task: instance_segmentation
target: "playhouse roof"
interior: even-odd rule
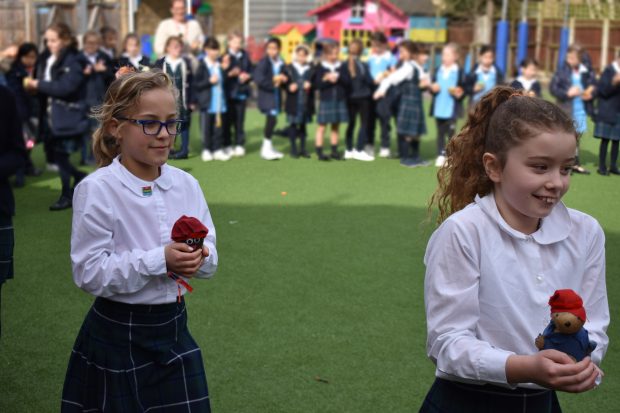
[[[333,0],[319,7],[309,11],[307,14],[309,16],[317,15],[322,13],[332,8],[333,7],[341,4],[349,0]],[[387,0],[379,0],[379,3],[384,7],[391,10],[396,14],[400,16],[405,16],[405,13],[398,7],[389,1]],[[406,3],[405,1],[401,3]]]
[[[311,31],[315,29],[315,25],[312,23],[300,23],[282,22],[273,28],[269,33],[273,35],[285,35],[289,33],[293,28],[297,28],[298,31],[304,36],[311,32]]]
[[[432,0],[392,0],[392,3],[397,7],[401,9],[405,14],[410,16],[417,15],[435,15],[435,8]]]

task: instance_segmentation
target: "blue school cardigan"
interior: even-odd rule
[[[226,77],[226,79],[224,87],[227,93],[227,98],[230,99],[245,100],[250,97],[251,91],[250,85],[252,80],[251,76],[248,81],[244,83],[240,83],[238,77],[234,76],[235,77]],[[242,71],[252,75],[253,67],[248,54],[245,50],[239,50],[239,57],[227,52],[228,56],[230,56],[230,66],[228,70],[231,70],[238,67]]]
[[[77,53],[74,49],[63,49],[51,69],[51,81],[39,80],[38,92],[51,98],[50,116],[49,120],[53,137],[68,137],[81,135],[88,129],[89,125],[87,109],[85,101],[85,78],[83,72],[83,67],[78,58]]]
[[[612,124],[617,124],[620,120],[620,84],[616,85],[613,85],[612,80],[616,73],[613,65],[609,65],[604,70],[598,82],[596,96],[598,98],[597,107],[597,121]]]
[[[556,99],[558,104],[565,112],[571,116],[573,111],[572,101],[573,99],[568,97],[567,93],[572,85],[572,69],[566,62],[558,68],[553,77],[550,84],[550,92]],[[581,79],[582,89],[584,90],[590,86],[595,84],[595,76],[593,72],[589,71],[581,74]],[[586,102],[584,101],[586,113],[591,116],[594,114],[593,105],[593,100]]]
[[[281,89],[286,85],[281,85],[280,88],[276,88],[273,83],[274,69],[271,60],[267,55],[260,60],[253,73],[253,77],[258,89],[258,107],[261,112],[268,113],[281,110],[282,97],[282,93]],[[281,71],[284,70],[284,62],[282,65]]]

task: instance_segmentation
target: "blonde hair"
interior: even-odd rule
[[[93,108],[91,116],[99,122],[99,127],[95,130],[92,140],[93,152],[99,168],[110,165],[113,159],[120,154],[120,147],[116,137],[110,134],[108,130],[112,120],[118,117],[129,117],[131,112],[135,110],[143,93],[157,89],[164,89],[169,90],[177,100],[178,92],[167,74],[159,70],[154,70],[143,72],[119,72],[115,81],[111,84],[106,93],[102,105]]]

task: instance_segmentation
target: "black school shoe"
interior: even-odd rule
[[[307,159],[311,158],[311,156],[307,151],[303,150],[301,152],[300,150],[299,157]]]
[[[331,159],[336,160],[343,160],[343,158],[341,154],[337,152],[332,152],[330,156]]]
[[[613,167],[611,168],[610,168],[608,172],[611,174],[616,175],[620,175],[620,169],[616,168],[618,167]]]
[[[58,211],[68,209],[72,207],[72,201],[69,197],[61,196],[54,204],[49,207],[50,212],[51,211]]]
[[[598,174],[604,176],[609,176],[610,174],[610,172],[606,169],[598,168],[597,171]]]

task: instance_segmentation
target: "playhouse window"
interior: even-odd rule
[[[365,9],[365,1],[363,0],[355,0],[353,3],[351,10],[351,17],[354,18],[362,18],[364,17]]]
[[[351,16],[349,20],[349,24],[363,24],[363,22],[365,11],[365,0],[355,0],[351,7]]]

